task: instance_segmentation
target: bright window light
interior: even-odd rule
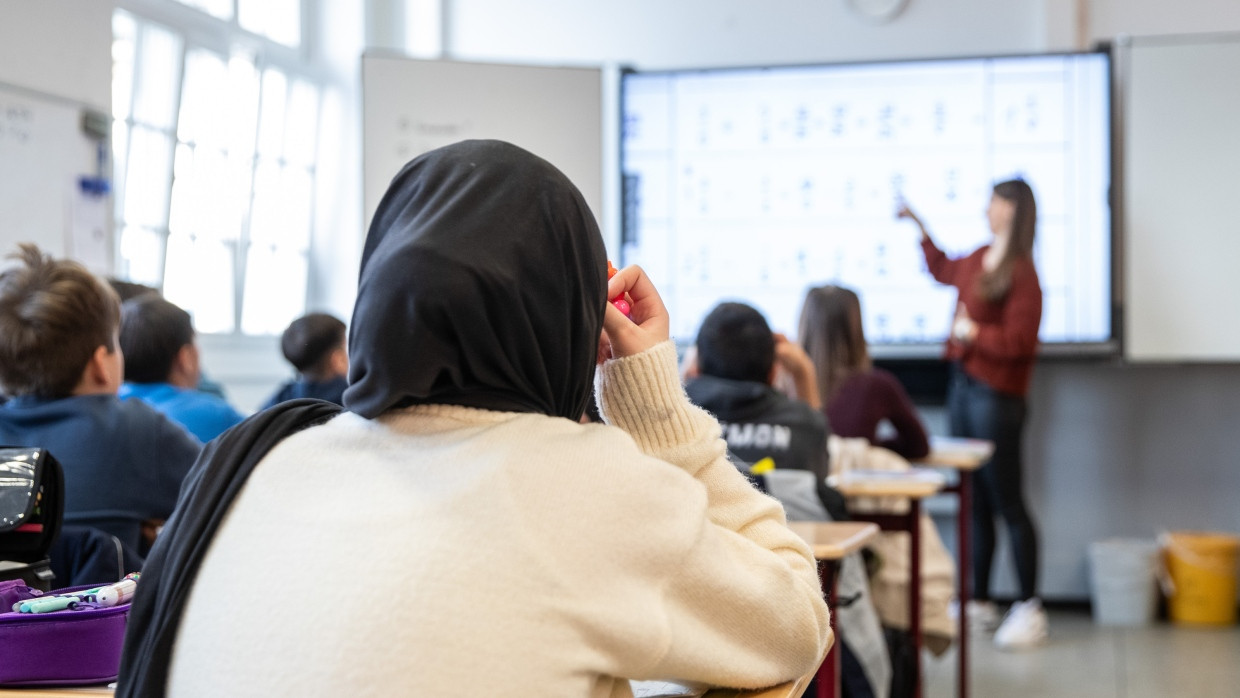
[[[274,41],[296,44],[300,37],[301,0],[256,1],[196,0],[184,3],[222,18],[213,41],[197,23],[183,35],[122,10],[114,12],[113,98],[117,105],[113,130],[119,277],[159,287],[168,299],[190,311],[200,333],[280,333],[294,317],[304,313],[322,90]],[[241,8],[233,20],[232,7]]]
[[[254,245],[250,249],[247,259],[245,281],[247,290],[242,315],[242,331],[247,334],[280,334],[291,321],[305,311],[304,300],[283,292],[283,288],[305,288],[308,264],[305,255],[265,245]]]
[[[116,12],[113,18],[112,71],[112,94],[113,118],[122,121],[129,118],[133,91],[134,66],[138,28],[131,16],[123,12]]]
[[[317,118],[319,111],[319,92],[314,86],[304,81],[298,80],[293,82],[290,92],[288,113],[284,130],[285,140],[283,153],[286,161],[293,164],[308,166],[315,162],[318,127]]]
[[[300,44],[301,30],[301,13],[300,0],[238,0],[239,22],[242,28],[267,37],[272,40],[287,46],[295,47]]]
[[[179,85],[181,64],[182,42],[178,36],[167,30],[152,24],[146,24],[140,33],[137,56],[137,70],[133,116],[135,121],[161,129],[171,129],[175,124],[177,97],[176,93]]]
[[[128,223],[159,229],[164,226],[167,219],[171,172],[172,145],[165,134],[150,128],[139,126],[133,129],[131,136],[130,154],[125,185],[124,220]]]
[[[287,79],[283,73],[274,69],[268,69],[263,72],[262,87],[262,111],[260,117],[258,135],[258,153],[264,157],[279,158],[283,153],[284,130],[287,99]]]
[[[117,275],[134,282],[158,287],[163,279],[163,235],[153,230],[132,226],[128,226],[121,230],[120,241],[122,264]]]
[[[219,19],[226,20],[232,19],[233,15],[233,0],[177,0],[181,3],[201,10]]]
[[[165,297],[193,315],[195,329],[200,333],[226,333],[235,330],[235,285],[234,246],[230,243],[174,234],[169,236],[165,277],[163,287]]]

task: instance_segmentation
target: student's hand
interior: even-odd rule
[[[789,376],[795,393],[795,397],[815,408],[820,407],[816,370],[812,360],[800,345],[791,341],[783,334],[775,333],[775,367]]]
[[[697,354],[696,345],[692,345],[686,349],[681,362],[680,370],[682,382],[687,382],[699,376],[699,369],[697,361]]]
[[[609,299],[624,295],[630,303],[631,311],[628,318],[608,301],[605,308],[604,329],[600,342],[599,361],[634,355],[670,339],[670,319],[660,296],[649,278],[639,266],[632,265],[622,269],[609,280],[607,295]]]
[[[141,536],[146,548],[154,544],[156,538],[163,528],[165,521],[161,519],[147,519],[140,523]]]
[[[780,333],[774,333],[775,347],[775,362],[778,367],[794,377],[800,376],[814,371],[813,363],[808,355],[799,344],[792,342],[784,335]]]

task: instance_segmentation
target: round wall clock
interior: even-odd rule
[[[878,22],[886,22],[892,20],[904,10],[908,4],[910,0],[844,0],[847,7],[855,13],[871,21]]]

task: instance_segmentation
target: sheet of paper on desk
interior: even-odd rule
[[[882,470],[851,470],[841,474],[829,476],[827,480],[828,484],[847,484],[853,482],[907,482],[945,484],[946,478],[942,473],[928,468],[912,468],[904,471]]]
[[[667,681],[630,681],[635,698],[698,698],[704,695],[708,687],[698,684]]]
[[[973,455],[977,455],[981,457],[988,457],[994,450],[994,443],[986,440],[957,437],[937,436],[930,437],[932,453],[937,451]]]

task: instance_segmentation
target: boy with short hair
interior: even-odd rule
[[[124,360],[118,337],[120,305],[114,291],[75,261],[56,260],[28,242],[10,257],[18,263],[0,272],[0,383],[11,399],[0,407],[0,444],[46,448],[62,464],[65,475],[65,522],[97,527],[115,536],[135,552],[143,550],[142,524],[163,520],[172,513],[184,475],[196,459],[202,446],[185,431],[139,401],[122,401],[116,396],[124,374]]]
[[[264,406],[264,409],[284,401],[299,398],[315,398],[343,405],[343,393],[348,384],[348,364],[346,326],[341,320],[327,313],[310,313],[293,321],[282,335],[281,346],[283,355],[298,372],[298,379],[283,384]]]
[[[218,396],[199,391],[200,359],[190,314],[157,294],[144,294],[126,301],[122,306],[120,340],[126,360],[125,381],[120,390],[121,399],[138,397],[205,443],[243,420],[243,416]]]
[[[769,457],[777,468],[807,470],[814,473],[820,488],[824,488],[828,470],[827,438],[829,433],[825,417],[808,403],[787,397],[772,386],[779,365],[795,373],[797,386],[809,386],[817,392],[812,363],[795,344],[774,334],[760,312],[745,303],[725,302],[716,306],[707,316],[700,327],[696,345],[696,377],[687,382],[686,391],[692,401],[715,415],[721,423],[728,449],[750,464]]]

